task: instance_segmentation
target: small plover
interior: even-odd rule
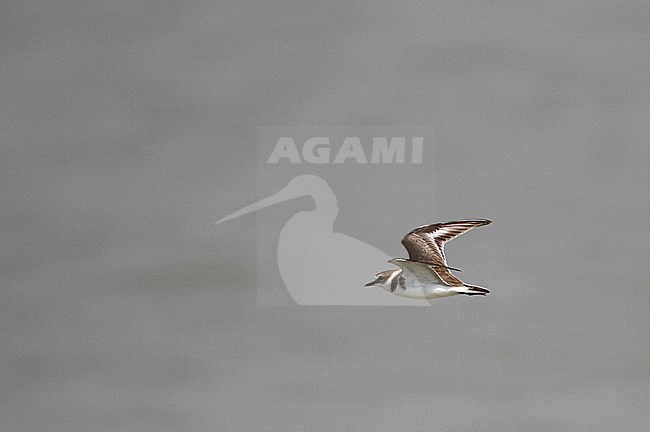
[[[444,243],[451,240],[476,227],[487,225],[492,221],[485,219],[463,220],[426,225],[414,229],[403,237],[402,242],[409,254],[409,259],[395,258],[387,261],[401,268],[383,271],[375,275],[375,279],[364,286],[378,286],[387,291],[399,296],[418,299],[430,299],[461,294],[468,295],[485,295],[490,292],[485,288],[474,285],[466,284],[452,274],[450,270],[460,270],[448,266],[444,251]]]

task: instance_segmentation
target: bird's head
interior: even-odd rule
[[[387,270],[376,274],[374,280],[369,282],[364,285],[367,287],[376,286],[390,292],[393,292],[397,286],[399,274],[401,273],[401,270]]]

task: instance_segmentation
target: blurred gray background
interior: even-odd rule
[[[646,430],[650,422],[649,206],[650,192],[650,6],[645,2],[468,2],[324,4],[295,2],[7,1],[0,6],[1,159],[0,431],[430,431]],[[212,225],[216,220],[256,200],[255,144],[258,125],[431,125],[438,132],[429,176],[434,205],[421,199],[422,185],[412,188],[396,175],[380,189],[349,178],[350,194],[366,200],[368,225],[356,236],[395,256],[404,255],[397,239],[415,224],[467,217],[488,217],[496,221],[449,246],[464,278],[493,290],[489,297],[442,299],[426,308],[319,307],[258,307],[255,302],[256,237],[250,219],[239,219],[226,228]],[[306,197],[258,216],[283,218],[312,205]],[[392,196],[396,205],[390,210],[371,196]],[[341,211],[337,224],[364,215]],[[408,210],[400,220],[394,208]]]

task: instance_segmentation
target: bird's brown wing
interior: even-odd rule
[[[464,284],[457,278],[446,268],[447,263],[444,251],[444,244],[451,240],[476,227],[490,224],[491,220],[481,219],[474,220],[464,220],[440,223],[422,226],[414,229],[403,237],[402,243],[408,252],[410,260],[425,263],[432,264],[431,269],[436,273],[440,280],[450,286],[459,286]]]
[[[422,226],[414,229],[403,237],[402,243],[409,253],[409,259],[416,261],[443,265],[447,265],[444,249],[444,244],[451,240],[476,227],[490,224],[491,220],[481,219],[475,220],[464,220],[440,223]]]

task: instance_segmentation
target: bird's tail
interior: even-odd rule
[[[485,296],[488,292],[489,294],[491,292],[487,289],[479,286],[466,284],[464,285],[466,289],[467,290],[461,291],[460,292],[461,294],[470,295],[481,295]]]

